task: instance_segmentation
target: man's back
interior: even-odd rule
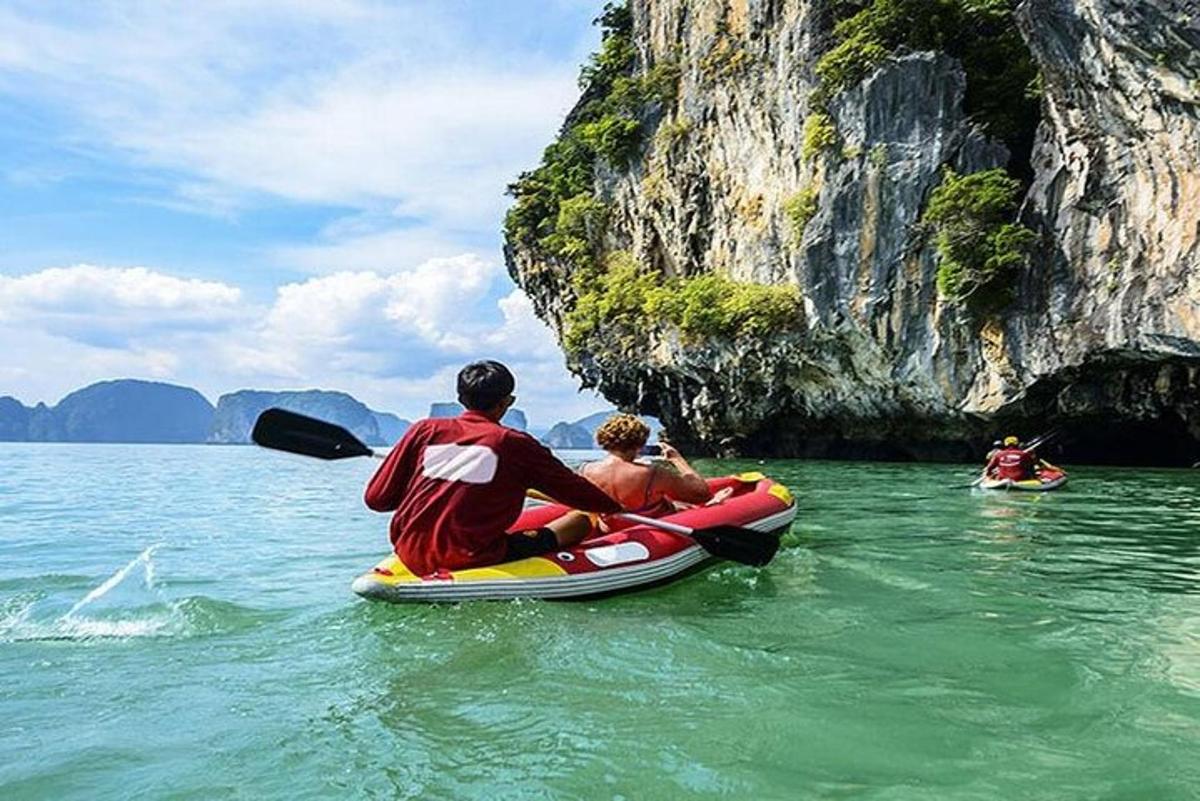
[[[590,511],[615,511],[617,504],[593,486],[573,473],[529,435],[500,425],[481,412],[468,411],[458,417],[422,420],[412,426],[386,459],[369,484],[365,494],[366,505],[378,511],[395,511],[389,531],[398,556],[413,571],[421,576],[442,569],[454,569],[498,563],[506,558],[506,532],[522,511],[526,490],[532,486],[563,502]]]

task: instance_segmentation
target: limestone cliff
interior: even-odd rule
[[[1031,112],[1019,112],[997,77],[1013,64],[988,62],[944,32],[905,31],[905,0],[633,0],[625,17],[610,9],[607,45],[585,73],[588,87],[540,169],[521,178],[506,228],[510,272],[564,339],[570,368],[616,404],[660,417],[676,442],[713,451],[779,454],[965,457],[999,425],[1036,429],[1062,423],[1078,457],[1188,463],[1200,457],[1200,9],[1190,0],[1027,0],[995,16],[978,25],[990,46],[1011,34],[1037,78]],[[1005,168],[1019,191],[1006,229],[1019,244],[987,263],[982,292],[955,294],[947,266],[955,235],[931,226],[930,199],[955,176],[987,175]],[[795,291],[796,300],[744,292],[761,285]],[[637,267],[621,274],[613,255],[627,255]],[[638,281],[635,302],[615,275]],[[761,320],[745,310],[757,303],[773,311]],[[1102,432],[1107,454],[1088,450]],[[962,300],[991,296],[986,308]]]

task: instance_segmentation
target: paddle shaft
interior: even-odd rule
[[[693,536],[695,532],[694,529],[675,523],[655,519],[632,513],[619,513],[614,516],[627,521],[649,526],[686,536]]]
[[[671,523],[666,520],[657,520],[652,517],[643,517],[639,514],[635,514],[631,512],[618,512],[612,516],[634,523],[651,526],[655,529],[661,529],[665,531],[670,531],[674,534],[681,534],[686,537],[694,535],[696,530],[677,523]],[[529,500],[540,506],[550,506],[554,501],[530,497]]]
[[[1023,450],[1034,450],[1044,444],[1058,434],[1058,430],[1056,429],[1038,437],[1037,437],[1028,444],[1023,446]]]
[[[610,516],[632,522],[687,536],[691,536],[695,533],[694,529],[678,524],[647,517],[633,513],[616,513]],[[534,490],[530,490],[529,501],[540,506],[551,505],[557,503]]]

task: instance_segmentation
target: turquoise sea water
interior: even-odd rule
[[[246,447],[0,445],[0,799],[248,798],[475,798],[1186,799],[1200,796],[1200,472],[1077,469],[1067,490],[1043,495],[989,494],[957,488],[974,477],[966,466],[798,462],[706,462],[707,473],[760,468],[790,485],[799,498],[799,516],[776,561],[764,572],[725,564],[663,589],[593,602],[523,602],[401,607],[366,603],[349,594],[349,582],[385,551],[385,518],[363,510],[358,499],[372,462],[317,463]]]

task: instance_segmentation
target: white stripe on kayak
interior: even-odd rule
[[[354,590],[364,597],[386,600],[446,600],[568,597],[606,592],[649,583],[672,576],[706,560],[710,556],[700,546],[692,546],[669,557],[644,565],[627,568],[619,568],[601,572],[534,579],[513,579],[475,582],[435,581],[397,585],[389,585],[371,581],[367,575],[355,581]]]

